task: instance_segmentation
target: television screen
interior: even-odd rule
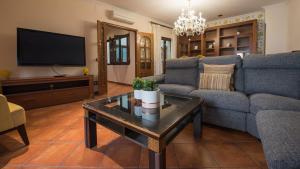
[[[19,28],[17,28],[17,55],[18,65],[25,66],[49,66],[54,65],[77,66],[85,66],[85,38],[83,37],[73,36],[34,30]]]

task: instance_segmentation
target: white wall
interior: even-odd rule
[[[142,32],[152,32],[150,21],[160,22],[150,18],[138,14],[127,12],[135,19],[135,24],[131,25],[121,23],[109,20],[106,15],[107,10],[120,9],[111,5],[95,0],[0,0],[0,18],[1,22],[0,35],[0,69],[10,70],[13,77],[24,77],[47,76],[52,76],[54,74],[49,67],[21,67],[17,66],[16,55],[16,28],[20,27],[74,35],[86,37],[86,44],[87,66],[92,74],[97,75],[97,71],[98,69],[96,60],[97,56],[97,38],[96,21],[99,20],[137,29]],[[61,73],[72,75],[76,75],[81,74],[82,68],[76,67],[60,67],[56,69]]]
[[[296,50],[300,50],[300,19],[299,21],[300,15],[300,0],[288,0],[281,3],[276,4],[267,6],[264,7],[265,11],[266,23],[266,52],[267,54],[284,52],[288,52]]]
[[[288,35],[289,31],[288,26],[289,25],[288,18],[288,2],[284,2],[276,4],[267,6],[264,7],[265,11],[266,32],[266,54],[276,53],[285,52],[289,51],[288,42]]]
[[[296,50],[300,50],[300,0],[290,0],[288,4],[289,8],[288,7],[289,23],[289,50],[293,51]]]

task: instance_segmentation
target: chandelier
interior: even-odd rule
[[[197,16],[193,13],[195,13],[191,8],[190,0],[186,0],[188,1],[188,4],[187,9],[182,9],[182,13],[181,14],[178,18],[176,22],[174,24],[174,31],[177,36],[182,36],[186,35],[187,36],[191,36],[203,34],[206,28],[206,20],[203,18],[201,13],[199,13],[199,16]]]

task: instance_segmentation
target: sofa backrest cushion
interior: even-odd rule
[[[166,64],[166,68],[165,83],[168,84],[176,84],[187,85],[192,86],[196,88],[198,83],[198,58],[185,58],[183,59],[179,59],[167,60]]]
[[[260,93],[266,93],[284,96],[300,99],[300,53],[283,53],[279,54],[275,54],[263,56],[261,55],[252,55],[244,57],[243,67],[244,71],[245,87],[245,93],[249,94]]]
[[[235,64],[235,69],[233,77],[234,77],[234,86],[235,90],[239,91],[243,91],[244,89],[243,68],[242,70],[242,61],[241,57],[236,55],[231,55],[233,56],[225,56],[211,57],[207,57],[199,60],[199,69],[200,73],[203,73],[204,71],[204,65],[202,64],[209,64],[222,65],[231,64]]]

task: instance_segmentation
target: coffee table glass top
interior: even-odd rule
[[[160,99],[160,104],[158,108],[152,109],[146,109],[141,107],[141,102],[134,99],[133,93],[128,93],[119,96],[111,97],[104,99],[88,102],[83,105],[84,108],[90,111],[108,118],[113,119],[119,122],[130,126],[136,128],[140,129],[153,136],[158,137],[164,135],[168,131],[175,127],[177,123],[185,117],[191,114],[195,109],[199,108],[200,104],[202,103],[202,99],[194,97],[174,96],[176,95],[161,94]]]

